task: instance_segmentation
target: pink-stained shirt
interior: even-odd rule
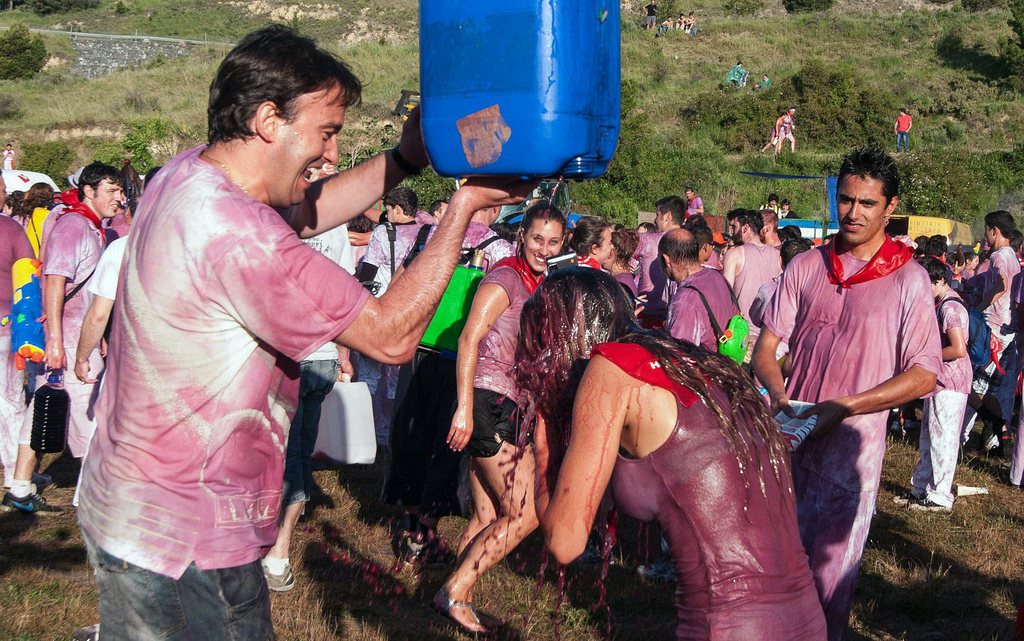
[[[969,338],[969,319],[967,310],[960,297],[954,290],[950,289],[941,299],[937,308],[939,323],[941,345],[944,349],[950,344],[946,333],[952,329],[960,329],[963,334],[965,341]],[[946,391],[953,391],[966,394],[970,393],[973,373],[969,357],[965,356],[951,361],[943,361],[942,370],[938,378],[938,389]]]
[[[634,259],[638,261],[639,265],[637,276],[637,284],[640,294],[648,296],[644,314],[655,317],[664,316],[666,312],[668,298],[666,290],[667,279],[660,262],[658,254],[658,247],[664,232],[640,233],[638,246],[634,254]]]
[[[470,250],[480,246],[489,239],[494,238],[496,239],[488,243],[483,249],[486,261],[484,269],[488,270],[501,260],[515,254],[515,249],[511,243],[500,238],[496,238],[497,234],[486,225],[476,221],[470,221],[462,243],[463,250]],[[437,229],[435,224],[428,233],[427,242],[432,239]]]
[[[718,340],[706,309],[698,293],[690,288],[696,288],[704,295],[720,329],[724,331],[730,319],[740,313],[732,299],[727,281],[718,271],[704,268],[682,281],[677,287],[669,305],[666,329],[674,338],[700,346],[709,351],[718,353]]]
[[[92,275],[106,246],[103,233],[90,221],[81,214],[70,212],[61,216],[54,222],[47,221],[46,228],[52,229],[47,238],[45,256],[42,272],[45,276],[62,276],[66,278],[65,295],[69,294],[81,283]],[[82,287],[74,296],[64,304],[62,324],[63,340],[65,349],[77,347],[82,325],[93,297],[86,287]]]
[[[1014,334],[1017,330],[1017,323],[1011,308],[1011,293],[1008,288],[1015,276],[1021,272],[1020,263],[1011,247],[1007,246],[991,253],[989,264],[989,268],[985,273],[983,297],[987,299],[991,293],[1003,287],[1003,278],[1007,283],[1007,290],[985,310],[987,322],[993,332],[997,332],[1004,336]]]
[[[298,400],[299,362],[350,326],[365,305],[369,293],[341,268],[301,241],[279,212],[250,198],[214,167],[199,159],[202,146],[178,155],[154,178],[141,201],[129,241],[115,302],[113,328],[104,383],[96,408],[97,428],[84,466],[79,513],[80,525],[104,551],[150,571],[178,579],[193,561],[200,570],[234,567],[258,560],[275,541],[281,505],[284,455],[288,430]]]
[[[491,285],[500,287],[508,297],[510,305],[497,319],[480,343],[473,385],[477,388],[489,390],[503,395],[515,401],[519,401],[518,388],[513,380],[514,357],[521,325],[520,318],[523,305],[530,295],[519,273],[507,265],[492,270],[480,283],[480,287]]]
[[[787,266],[778,290],[764,314],[764,328],[789,343],[792,372],[786,387],[791,400],[819,402],[864,392],[915,366],[937,375],[941,372],[941,345],[928,272],[912,261],[890,274],[842,290],[828,282],[825,250],[821,248],[797,255]],[[849,491],[877,491],[884,452],[887,410],[874,413],[850,417],[828,435],[806,441],[794,455],[795,462]],[[856,274],[866,263],[846,253],[839,256],[846,274]]]
[[[22,258],[33,258],[35,254],[23,227],[16,221],[8,217],[0,216],[0,316],[10,315],[13,299],[12,267],[14,262]],[[9,336],[11,332],[11,325],[7,324],[0,332],[5,335]],[[1,354],[0,358],[10,358],[10,354]]]
[[[634,275],[628,272],[623,272],[614,276],[615,280],[625,287],[631,295],[635,298],[639,295],[639,292]]]
[[[739,302],[741,313],[749,321],[750,308],[761,286],[778,276],[782,271],[780,253],[776,248],[762,244],[747,243],[736,247],[730,250],[740,252],[743,257],[743,266],[734,278],[733,289]]]
[[[774,296],[781,281],[781,274],[760,287],[750,308],[749,315],[751,324],[758,328],[762,327],[764,314],[769,303]]]

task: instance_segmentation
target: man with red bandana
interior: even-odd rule
[[[793,414],[790,399],[815,403],[805,414],[819,417],[815,433],[793,454],[793,471],[800,531],[827,619],[829,641],[840,641],[846,630],[861,558],[877,496],[885,445],[887,410],[931,393],[941,368],[941,349],[928,274],[912,260],[913,251],[885,236],[884,227],[898,204],[899,176],[894,160],[878,148],[855,151],[845,158],[839,171],[838,192],[840,231],[831,244],[796,256],[784,272],[778,291],[768,306],[753,362],[756,375],[768,390],[773,409]],[[790,344],[790,376],[786,382],[775,355],[781,340]]]
[[[46,340],[44,363],[47,370],[63,370],[71,363],[73,367],[66,370],[64,380],[70,399],[68,433],[68,448],[73,456],[83,458],[95,428],[92,408],[96,383],[80,380],[73,371],[82,324],[94,295],[83,286],[91,278],[106,244],[101,220],[114,217],[119,212],[123,195],[120,174],[114,167],[94,162],[82,170],[78,190],[78,202],[67,208],[62,216],[54,222],[48,235],[47,250],[42,270]],[[36,455],[29,445],[34,409],[34,398],[26,414],[19,438],[18,460],[11,489],[4,497],[3,504],[23,511],[40,513],[60,511],[57,507],[48,505],[31,481],[36,462]],[[95,374],[103,370],[103,362],[97,347],[89,357],[91,368]],[[36,388],[45,384],[46,371],[37,376]]]

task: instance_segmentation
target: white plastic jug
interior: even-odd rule
[[[332,390],[326,397],[322,406],[318,437],[314,449],[314,459],[327,459],[344,464],[373,464],[376,456],[376,443],[372,400],[366,382],[336,382]]]

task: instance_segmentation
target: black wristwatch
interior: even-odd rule
[[[422,168],[417,168],[401,155],[398,144],[390,150],[390,156],[397,166],[400,169],[409,176],[417,176],[421,174],[423,170]]]

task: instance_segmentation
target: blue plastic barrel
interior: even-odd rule
[[[420,0],[420,66],[422,118],[425,143],[433,167],[441,176],[505,175],[509,176],[593,178],[604,173],[617,145],[620,110],[620,0],[474,0]]]

